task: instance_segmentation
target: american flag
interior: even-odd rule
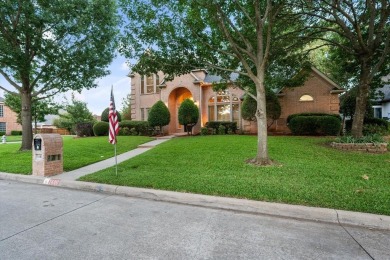
[[[109,141],[111,144],[115,144],[117,143],[116,136],[118,134],[119,130],[119,126],[117,114],[115,106],[115,104],[113,92],[113,86],[111,89],[111,93],[109,111]]]

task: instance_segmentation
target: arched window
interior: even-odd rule
[[[230,93],[226,90],[227,91],[220,91],[216,93],[209,99],[208,104],[208,117],[209,121],[224,121],[239,122],[240,111],[239,104],[239,98],[234,95]]]
[[[314,101],[313,97],[309,95],[305,94],[306,95],[302,95],[299,100],[300,101]]]

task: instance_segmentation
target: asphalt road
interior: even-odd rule
[[[5,180],[0,180],[0,259],[187,259],[390,259],[390,232],[356,227],[343,227],[339,225],[241,213],[230,211],[191,206],[111,195],[101,193],[72,190],[55,187],[22,183]]]

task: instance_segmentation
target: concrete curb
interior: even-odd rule
[[[351,226],[355,226],[374,229],[386,230],[390,230],[390,216],[331,209],[311,207],[296,205],[247,200],[186,193],[130,187],[111,185],[59,179],[25,175],[11,174],[0,172],[0,179],[47,185],[79,190],[100,192],[130,197],[195,206],[234,211],[245,213],[273,216],[281,218],[289,218],[308,221],[321,222]]]

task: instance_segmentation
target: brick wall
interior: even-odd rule
[[[3,117],[0,117],[0,122],[5,122],[6,124],[6,135],[10,135],[12,130],[20,131],[22,130],[22,126],[16,122],[17,120],[17,116],[9,107],[5,106],[3,102],[0,102],[0,106],[3,106]]]

